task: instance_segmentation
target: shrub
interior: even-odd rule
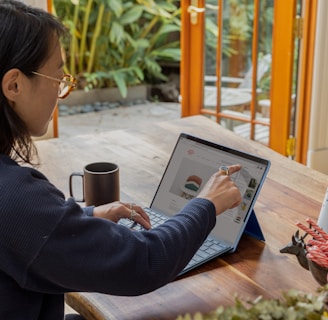
[[[146,82],[167,80],[162,71],[160,61],[180,61],[180,40],[169,41],[173,34],[178,34],[180,30],[180,10],[173,0],[160,1],[146,0],[53,0],[53,11],[63,22],[69,30],[71,36],[69,40],[64,41],[63,46],[67,53],[67,61],[66,65],[67,71],[77,77],[80,89],[89,90],[93,88],[118,87],[122,96],[126,98],[128,86]]]

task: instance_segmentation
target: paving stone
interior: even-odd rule
[[[124,129],[137,126],[142,126],[150,124],[156,121],[162,121],[181,118],[181,114],[180,103],[170,103],[160,102],[152,103],[147,101],[147,102],[140,104],[134,104],[130,106],[123,106],[116,103],[97,105],[99,108],[103,107],[104,109],[95,112],[95,106],[82,106],[66,107],[60,106],[58,122],[58,132],[60,137],[69,137],[75,135],[81,134],[96,133],[109,130]],[[88,112],[81,113],[81,109]],[[106,105],[110,108],[105,107]]]

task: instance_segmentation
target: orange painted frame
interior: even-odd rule
[[[52,123],[53,121],[53,137],[56,138],[58,137],[58,106],[56,106],[53,116]],[[52,13],[52,0],[47,0],[47,8],[48,12]]]
[[[181,77],[180,82],[180,90],[182,99],[181,103],[182,107],[182,116],[188,116],[196,114],[206,114],[216,117],[216,121],[219,122],[221,118],[226,118],[238,120],[251,123],[251,138],[254,138],[255,133],[254,126],[258,124],[269,126],[267,123],[255,119],[256,99],[256,67],[253,71],[253,81],[252,85],[253,89],[252,97],[251,110],[252,115],[251,120],[246,120],[237,116],[226,115],[220,112],[220,90],[217,90],[217,106],[215,111],[203,108],[204,100],[204,57],[205,13],[198,13],[198,22],[195,26],[190,23],[190,15],[188,9],[191,1],[181,0],[181,17],[182,21],[181,36],[181,50],[182,56],[180,68],[180,73]],[[257,41],[258,27],[256,22],[258,18],[254,18],[254,33],[252,47],[254,52],[257,52]],[[221,42],[222,34],[219,33],[218,38],[217,61],[221,61]],[[255,6],[255,16],[258,17],[259,15],[260,0],[254,0]],[[198,8],[205,8],[205,0],[198,0]],[[257,54],[254,54],[252,58],[253,65],[257,65]],[[217,75],[221,74],[220,63],[217,63]],[[223,0],[218,0],[218,7],[223,9]],[[219,9],[219,23],[222,22],[222,10]],[[219,76],[217,82],[217,87],[221,88],[221,80]]]
[[[180,70],[181,77],[180,82],[180,91],[182,99],[181,102],[181,117],[199,114],[199,111],[203,104],[204,71],[204,36],[205,32],[204,19],[204,13],[198,13],[198,20],[196,25],[192,25],[190,21],[190,15],[188,12],[188,8],[190,4],[190,0],[181,0],[180,4],[181,6],[181,39],[180,37],[181,44],[181,55],[183,58],[181,59]],[[205,4],[205,0],[198,0],[198,7],[203,8]]]
[[[270,120],[271,121],[269,146],[274,150],[286,156],[287,141],[290,135],[291,103],[292,92],[293,72],[294,44],[294,19],[296,15],[296,0],[284,1],[286,0],[276,0],[274,7],[274,19],[272,63],[271,97]]]
[[[292,84],[293,78],[294,41],[294,23],[296,15],[296,0],[275,0],[275,20],[273,37],[271,98],[270,118],[271,118],[269,147],[286,156],[287,142],[290,132]],[[203,104],[203,89],[204,83],[203,79],[204,69],[203,63],[204,33],[204,16],[199,13],[202,23],[191,27],[188,9],[189,1],[181,0],[182,16],[181,45],[182,54],[181,73],[182,117],[202,113]],[[296,156],[297,161],[305,163],[308,143],[310,108],[314,45],[315,27],[317,0],[305,1],[304,34],[302,47],[298,98],[297,103],[297,111]],[[213,115],[220,119],[221,112],[203,112],[203,113]],[[205,7],[202,0],[198,7]],[[259,123],[254,118],[251,123]]]
[[[315,45],[316,19],[318,0],[312,0],[310,1],[304,1],[304,32],[303,36],[300,65],[299,92],[297,121],[296,144],[296,156],[295,160],[306,165],[307,159],[309,129],[312,87],[313,69],[313,65]]]

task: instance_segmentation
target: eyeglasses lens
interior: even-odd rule
[[[74,86],[69,83],[75,83],[75,79],[72,77],[74,76],[66,75],[62,78],[62,82],[60,82],[59,86],[58,97],[63,99],[63,98],[67,97],[73,88]]]

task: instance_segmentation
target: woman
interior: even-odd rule
[[[241,199],[240,192],[228,176],[220,172],[212,176],[197,198],[190,201],[181,212],[158,228],[151,229],[148,217],[140,206],[119,202],[96,207],[82,208],[71,199],[65,200],[64,195],[49,182],[33,165],[37,155],[30,136],[42,136],[46,131],[58,98],[64,98],[74,85],[74,77],[63,75],[63,62],[59,40],[66,32],[62,24],[49,14],[41,10],[29,7],[14,0],[0,0],[0,175],[0,319],[40,319],[64,319],[64,293],[74,291],[94,291],[117,295],[140,295],[159,288],[174,279],[187,264],[214,226],[217,215],[240,204]],[[136,232],[115,223],[122,218],[128,218],[135,215],[134,220],[150,231]],[[240,165],[228,167],[231,174],[240,170]]]

